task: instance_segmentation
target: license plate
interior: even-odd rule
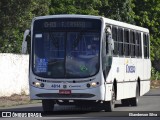
[[[63,94],[67,95],[71,94],[71,90],[59,90],[59,94]]]

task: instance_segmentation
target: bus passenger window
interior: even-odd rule
[[[119,52],[119,55],[122,56],[123,56],[123,30],[124,29],[120,28],[118,30],[118,40],[119,48],[118,46],[119,51],[118,49]]]
[[[112,29],[112,37],[114,41],[114,49],[113,53],[114,55],[118,55],[118,45],[117,32],[117,27],[113,26]]]
[[[142,48],[141,44],[142,46],[141,41],[141,33],[138,33],[138,46],[139,44],[138,55],[140,57],[142,57]]]
[[[147,35],[145,34],[143,34],[143,42],[144,46],[143,44],[144,52],[144,58],[147,59]]]
[[[138,40],[139,42],[138,38],[139,40],[138,36],[138,32],[136,32],[135,35],[135,56],[138,57],[140,57],[138,55],[139,47]]]
[[[129,32],[126,28],[124,31],[124,54],[125,56],[129,56]]]
[[[135,36],[134,31],[131,30],[130,33],[130,42],[131,50],[130,48],[131,52],[130,50],[131,56],[131,57],[135,57]]]
[[[149,35],[147,33],[147,58],[149,58]]]

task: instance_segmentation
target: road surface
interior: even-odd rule
[[[74,106],[62,106],[56,105],[55,107],[55,111],[57,112],[42,115],[42,116],[47,118],[47,120],[51,117],[53,117],[56,119],[60,118],[63,119],[67,120],[66,118],[70,119],[70,117],[75,118],[82,119],[86,118],[97,119],[100,117],[101,119],[105,117],[113,117],[122,116],[120,117],[132,116],[136,115],[137,117],[138,115],[141,116],[146,115],[150,116],[149,119],[152,116],[160,116],[160,88],[158,89],[153,89],[143,96],[142,95],[139,99],[139,104],[137,107],[127,106],[122,106],[119,100],[118,102],[117,100],[116,105],[114,112],[106,112],[98,110],[96,110],[93,108],[78,108]],[[41,102],[37,104],[32,104],[16,106],[5,109],[4,108],[0,108],[0,111],[11,111],[23,112],[27,111],[32,112],[42,112]],[[159,119],[159,117],[155,117],[155,119]],[[135,118],[134,116],[133,120]],[[123,120],[125,120],[124,118]]]

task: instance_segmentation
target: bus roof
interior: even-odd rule
[[[140,31],[144,32],[149,33],[149,30],[146,28],[145,28],[131,24],[130,24],[123,22],[118,21],[107,18],[104,18],[104,22],[107,24],[109,24],[122,27],[125,28],[127,28]]]
[[[149,30],[146,28],[145,28],[131,24],[130,24],[123,22],[118,21],[111,19],[100,16],[87,15],[73,14],[60,14],[58,15],[51,15],[43,16],[35,17],[33,20],[33,21],[37,19],[41,19],[54,18],[81,18],[96,19],[101,19],[106,23],[104,24],[109,24],[122,27],[125,28],[133,29],[134,30],[138,30],[144,32],[149,33]]]

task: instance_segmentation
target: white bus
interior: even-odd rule
[[[43,111],[52,111],[55,104],[71,104],[83,106],[99,104],[99,105],[103,106],[103,110],[108,111],[113,111],[116,100],[121,100],[122,104],[136,106],[138,105],[138,97],[143,95],[150,90],[151,63],[150,56],[150,50],[149,31],[148,29],[125,23],[98,16],[82,15],[53,15],[49,16],[42,16],[34,18],[31,25],[31,30],[26,30],[24,36],[22,48],[22,52],[25,53],[27,49],[27,40],[30,47],[31,45],[30,51],[29,78],[30,94],[30,98],[34,100],[42,100]],[[30,33],[30,40],[26,39]]]

